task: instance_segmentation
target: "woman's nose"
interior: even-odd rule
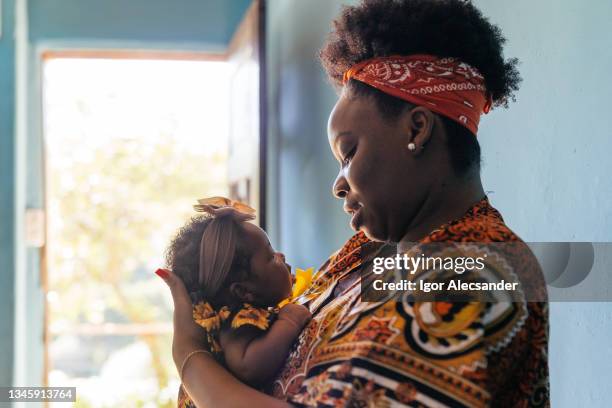
[[[278,251],[277,256],[280,257],[280,258],[283,263],[286,263],[286,258],[284,254],[279,252]]]
[[[336,198],[341,199],[345,198],[349,191],[348,184],[345,177],[341,171],[336,178],[333,184],[332,189],[333,194]]]

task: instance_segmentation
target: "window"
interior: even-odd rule
[[[198,197],[228,194],[229,75],[226,63],[210,61],[82,58],[53,57],[45,59],[43,73],[48,225],[47,297],[48,385],[77,386],[78,407],[111,406],[174,406],[179,383],[171,357],[171,301],[168,291],[153,271],[164,264],[164,251],[174,233],[193,214],[192,205]]]

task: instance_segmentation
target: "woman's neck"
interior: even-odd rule
[[[431,191],[424,201],[416,216],[409,225],[400,241],[398,243],[398,252],[403,252],[405,248],[410,246],[421,239],[440,226],[463,216],[468,209],[483,198],[485,194],[483,189],[481,180],[479,174],[471,177],[462,179],[455,179],[448,183],[444,183],[436,190]]]

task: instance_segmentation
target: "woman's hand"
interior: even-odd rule
[[[155,273],[163,279],[169,287],[172,295],[174,305],[173,324],[173,336],[172,351],[174,363],[179,371],[185,358],[190,352],[200,349],[205,342],[205,333],[204,329],[197,325],[193,318],[192,303],[189,295],[181,279],[170,271],[165,269],[158,269]]]

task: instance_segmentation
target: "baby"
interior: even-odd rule
[[[264,384],[280,369],[288,355],[290,348],[310,317],[309,309],[300,305],[288,303],[279,309],[278,304],[291,297],[293,282],[290,265],[286,263],[284,255],[274,251],[265,232],[257,226],[249,222],[254,219],[255,210],[244,204],[220,197],[201,200],[194,208],[205,215],[192,218],[178,233],[169,246],[166,256],[168,267],[183,280],[192,297],[195,321],[206,330],[209,350],[241,381],[255,386]]]

